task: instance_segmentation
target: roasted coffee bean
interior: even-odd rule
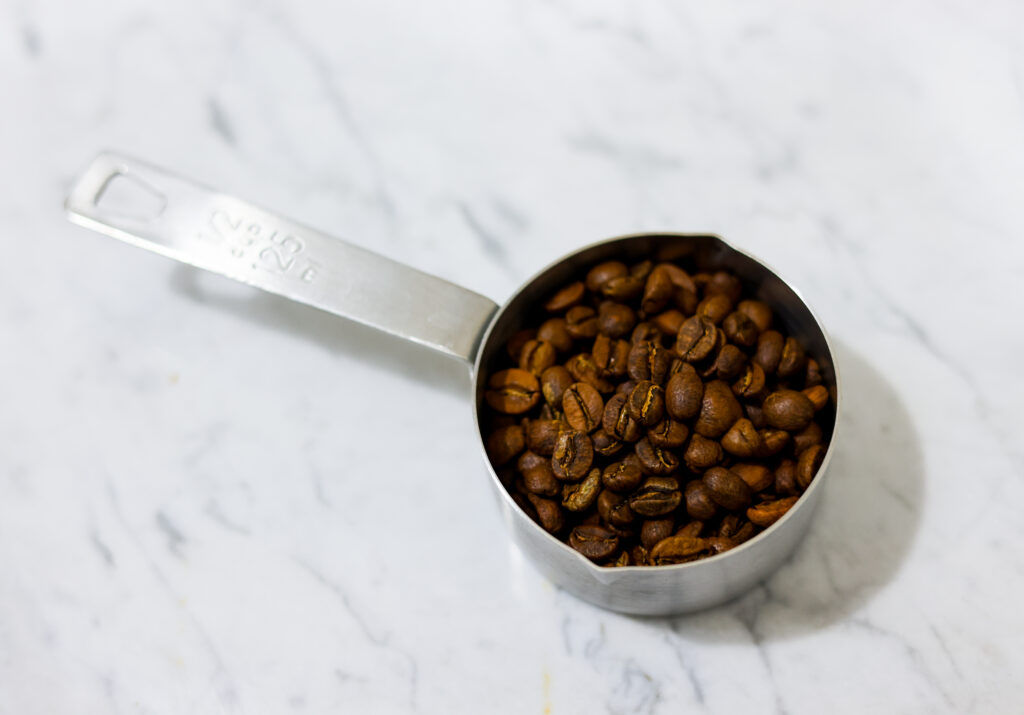
[[[716,342],[708,357],[701,366],[697,367],[698,373],[705,381],[714,378],[717,374],[717,357],[726,345],[726,339],[724,334],[720,329],[716,333]]]
[[[654,266],[653,260],[645,259],[629,267],[630,275],[645,281],[648,277]]]
[[[714,370],[717,377],[723,380],[729,381],[734,379],[742,373],[747,363],[747,355],[734,345],[726,344],[719,351],[714,363]]]
[[[597,512],[603,522],[618,530],[625,529],[631,526],[637,517],[630,507],[625,495],[605,489],[600,492],[597,502]]]
[[[532,452],[549,457],[553,453],[558,436],[565,427],[565,424],[557,420],[536,419],[527,421],[525,432],[526,444]]]
[[[648,427],[652,426],[661,420],[664,415],[664,391],[656,384],[647,379],[638,383],[628,397],[627,406],[632,417],[643,426]]]
[[[642,470],[638,466],[622,462],[615,462],[604,469],[602,476],[602,482],[605,487],[615,492],[624,493],[632,492],[640,485],[644,478]]]
[[[741,477],[751,489],[754,493],[761,493],[772,489],[775,483],[775,478],[774,474],[770,468],[762,464],[744,463],[738,463],[730,466],[729,470]]]
[[[722,448],[733,456],[743,459],[759,456],[763,452],[765,447],[763,439],[751,422],[746,418],[737,420],[721,439]]]
[[[587,306],[577,306],[572,308],[567,312],[565,317],[567,333],[574,339],[594,338],[598,332],[597,314],[595,310]]]
[[[632,346],[643,342],[651,342],[660,343],[662,334],[658,327],[652,322],[648,321],[644,321],[637,324],[631,335],[630,342]]]
[[[782,461],[776,468],[774,474],[776,493],[780,495],[798,495],[801,490],[796,474],[796,462],[788,459]]]
[[[723,321],[722,329],[731,343],[744,348],[751,348],[756,345],[760,330],[757,324],[745,314],[737,310],[729,314]]]
[[[688,482],[684,491],[686,499],[686,512],[692,518],[704,521],[714,518],[718,509],[707,487],[698,479]]]
[[[640,439],[643,435],[642,427],[630,414],[627,404],[628,399],[626,395],[619,393],[610,398],[605,406],[602,422],[603,427],[606,432],[617,439],[628,442],[634,442]]]
[[[506,414],[522,414],[536,405],[540,397],[539,381],[533,374],[524,370],[513,368],[498,372],[491,376],[488,382],[489,389],[485,392],[485,400],[493,409]]]
[[[614,384],[603,378],[591,354],[581,353],[570,358],[566,363],[566,367],[576,381],[586,383],[603,393],[611,392],[614,388]]]
[[[713,467],[705,472],[702,478],[703,483],[715,503],[728,510],[737,511],[746,508],[751,502],[753,494],[746,482],[739,476],[725,468],[719,467]]]
[[[523,473],[541,464],[545,464],[550,467],[550,456],[543,456],[528,450],[520,455],[516,463],[516,469]]]
[[[788,337],[785,341],[777,370],[778,376],[785,380],[796,376],[804,372],[806,368],[806,354],[801,344],[794,337]]]
[[[811,387],[822,384],[823,380],[823,377],[819,363],[815,360],[808,357],[805,378],[805,383],[806,387]]]
[[[587,474],[593,461],[593,448],[589,436],[581,431],[568,429],[560,433],[552,456],[552,468],[555,476],[562,480],[569,481],[579,480]]]
[[[721,444],[695,433],[691,437],[683,458],[687,466],[691,471],[700,472],[718,464],[723,460],[724,454]]]
[[[591,432],[600,426],[603,414],[604,404],[602,397],[593,386],[584,382],[576,382],[563,393],[562,408],[566,420],[571,427],[582,432]]]
[[[782,334],[773,330],[766,330],[758,338],[757,346],[753,361],[759,365],[767,375],[775,374],[781,361],[785,340]]]
[[[757,535],[758,529],[754,524],[748,521],[745,521],[738,531],[731,538],[735,545],[740,545]]]
[[[633,512],[644,517],[653,518],[662,517],[674,511],[681,504],[682,497],[677,480],[670,477],[649,477],[637,491],[629,497],[628,502]]]
[[[797,461],[796,472],[797,481],[802,488],[807,489],[812,481],[825,456],[826,448],[820,444],[809,447],[800,454]]]
[[[721,294],[714,294],[706,297],[697,304],[696,315],[703,317],[716,325],[722,322],[725,318],[732,310],[733,303],[728,296]]]
[[[602,427],[595,431],[591,437],[595,453],[605,457],[609,457],[621,451],[623,447],[623,442],[608,434],[606,430]]]
[[[682,325],[686,320],[686,316],[678,310],[674,309],[669,309],[658,314],[650,320],[659,330],[665,336],[672,337],[676,337]]]
[[[636,448],[636,454],[640,461],[641,468],[646,474],[657,475],[666,475],[679,468],[679,458],[669,450],[652,445],[646,437],[637,442]]]
[[[643,290],[644,285],[644,281],[637,277],[630,275],[610,279],[603,284],[600,292],[607,298],[619,301],[630,301],[639,296]]]
[[[518,425],[510,425],[496,430],[489,436],[486,442],[486,450],[493,465],[497,467],[507,463],[523,451],[526,442],[523,428]]]
[[[653,269],[646,279],[641,304],[641,309],[647,315],[653,315],[664,309],[674,294],[676,289],[664,267],[659,266]]]
[[[704,528],[704,522],[696,520],[692,520],[677,531],[675,535],[680,536],[695,537],[700,536]]]
[[[765,393],[766,377],[763,369],[757,362],[749,362],[744,367],[740,375],[732,385],[733,393],[744,399],[757,399]]]
[[[563,312],[574,306],[579,304],[583,298],[586,290],[583,282],[574,282],[561,289],[546,302],[544,307],[548,312],[557,313]]]
[[[583,480],[575,484],[565,484],[562,491],[562,506],[572,512],[582,512],[589,508],[595,503],[601,488],[601,469],[593,468]]]
[[[595,339],[592,349],[592,356],[601,374],[606,377],[621,377],[626,373],[631,345],[627,341],[619,339],[614,340],[603,334],[599,334]]]
[[[705,384],[700,411],[694,426],[694,431],[703,436],[711,438],[718,438],[725,434],[736,421],[742,417],[742,410],[731,389],[725,382],[714,380]]]
[[[549,462],[545,462],[544,464],[533,467],[523,472],[522,475],[523,483],[528,491],[539,496],[548,497],[554,497],[560,495],[562,490],[562,485],[555,477]]]
[[[553,345],[544,341],[534,339],[527,342],[521,350],[519,358],[519,368],[532,373],[539,377],[544,370],[554,365],[557,358],[557,352]]]
[[[668,381],[665,398],[667,412],[673,419],[682,421],[693,418],[700,412],[704,391],[704,384],[693,366],[687,363],[679,363],[678,371],[671,376]]]
[[[763,449],[759,456],[764,457],[771,457],[783,451],[790,443],[790,434],[784,430],[770,429],[759,430],[763,444]]]
[[[759,333],[769,329],[772,322],[772,310],[766,303],[756,300],[742,300],[737,305],[736,310],[748,318],[755,324]]]
[[[605,301],[600,304],[598,312],[598,332],[613,338],[621,338],[630,334],[636,323],[636,316],[633,310],[625,305],[611,301]]]
[[[793,436],[794,452],[798,455],[809,447],[822,443],[823,439],[823,434],[820,426],[815,422],[811,422],[805,429]]]
[[[551,318],[542,323],[538,329],[536,335],[537,339],[547,342],[556,348],[556,350],[563,353],[569,351],[572,346],[572,338],[568,332],[566,320],[560,317],[555,318]]]
[[[779,390],[768,395],[762,406],[765,418],[770,426],[793,432],[801,431],[810,423],[814,416],[814,406],[810,399],[802,393],[794,390]]]
[[[632,380],[628,380],[621,383],[617,386],[615,390],[616,394],[622,394],[628,397],[636,386],[637,382]]]
[[[710,537],[705,539],[705,542],[708,553],[712,555],[716,555],[724,552],[736,546],[735,542],[726,537]]]
[[[524,329],[513,334],[506,344],[506,348],[509,355],[514,361],[518,362],[522,347],[528,342],[536,337],[536,331],[529,329]]]
[[[688,362],[694,363],[703,360],[710,355],[718,340],[718,330],[713,323],[704,317],[696,315],[685,320],[679,328],[675,349],[676,353]]]
[[[662,421],[648,429],[647,434],[647,438],[653,446],[672,449],[680,447],[685,443],[689,434],[689,430],[685,424],[666,417]]]
[[[674,519],[670,518],[664,519],[649,519],[644,521],[640,531],[640,537],[642,545],[647,549],[651,549],[658,543],[664,539],[672,535],[674,527]]]
[[[786,514],[791,507],[797,502],[798,497],[793,496],[777,500],[763,502],[747,509],[746,513],[749,520],[754,524],[758,526],[767,528],[773,524]]]
[[[623,567],[633,565],[629,551],[622,551],[616,559],[608,565],[612,567]]]
[[[631,561],[634,565],[641,566],[648,566],[652,565],[649,560],[649,555],[648,550],[643,547],[642,544],[635,544],[629,551]]]
[[[733,304],[738,302],[742,294],[742,285],[739,279],[735,276],[725,271],[718,271],[711,276],[704,289],[705,296],[710,296],[720,294],[727,296]]]
[[[543,372],[540,379],[541,389],[545,402],[556,409],[560,410],[564,392],[575,380],[565,367],[561,365],[550,367]]]
[[[665,262],[661,262],[654,267],[662,270],[666,273],[673,285],[678,290],[684,290],[696,295],[698,291],[698,287],[691,276],[684,270],[673,263]]]
[[[671,536],[662,540],[651,549],[649,559],[656,565],[672,565],[690,562],[699,559],[706,551],[707,546],[704,539],[697,537]]]
[[[532,494],[526,496],[534,508],[541,526],[550,533],[554,534],[562,530],[564,526],[564,517],[562,511],[557,502]]]
[[[815,411],[819,411],[827,405],[829,400],[829,394],[827,389],[822,384],[804,389],[802,392],[811,402]]]
[[[636,520],[636,515],[632,510],[628,501],[624,499],[623,500],[611,505],[608,510],[608,516],[607,520],[609,527],[616,531],[619,536],[625,538],[630,538],[633,534],[629,530],[633,527]]]
[[[628,373],[633,380],[640,381],[648,380],[660,385],[664,384],[671,363],[672,357],[669,351],[656,342],[645,341],[632,345],[628,357]]]
[[[606,282],[613,278],[622,277],[629,274],[629,269],[624,263],[617,261],[608,261],[593,267],[587,274],[585,282],[586,288],[592,293],[598,293]]]
[[[619,546],[619,537],[606,527],[581,525],[574,528],[570,534],[569,539],[570,546],[589,559],[596,562],[601,562],[607,560],[615,554]]]

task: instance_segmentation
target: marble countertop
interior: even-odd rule
[[[585,1],[292,4],[227,0],[153,4],[43,1],[0,8],[0,234],[0,713],[351,713],[1019,712],[1024,702],[1024,551],[1020,277],[1024,271],[1024,7],[1010,2],[776,4]],[[640,230],[715,231],[766,260],[801,288],[835,339],[846,389],[845,425],[811,532],[784,569],[739,600],[696,615],[642,620],[599,610],[549,585],[508,542],[478,459],[464,365],[373,331],[182,266],[71,226],[60,208],[73,179],[98,150],[111,148],[143,157],[500,300],[543,264],[587,242]]]

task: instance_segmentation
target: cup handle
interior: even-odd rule
[[[267,211],[232,196],[221,194],[145,163],[116,154],[104,153],[95,158],[73,187],[64,205],[70,221],[129,243],[307,305],[338,315],[473,363],[482,337],[498,306],[488,298]]]

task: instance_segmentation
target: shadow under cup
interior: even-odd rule
[[[475,412],[482,453],[485,436],[481,430],[486,377],[508,365],[504,347],[512,335],[527,326],[535,326],[548,317],[541,305],[564,284],[583,278],[589,268],[604,260],[620,260],[627,263],[645,260],[678,262],[682,267],[699,271],[729,270],[743,281],[745,294],[771,305],[777,326],[800,341],[808,354],[818,362],[832,399],[820,414],[824,437],[830,446],[814,480],[787,515],[753,539],[722,554],[694,562],[670,566],[599,567],[545,531],[518,507],[498,478],[488,459],[484,457],[504,520],[518,546],[549,580],[584,600],[615,611],[641,615],[669,615],[707,608],[734,598],[772,574],[785,561],[806,532],[821,492],[821,485],[832,455],[840,393],[833,351],[818,320],[796,291],[764,264],[711,235],[664,234],[636,234],[594,244],[555,262],[535,275],[504,305],[483,336],[474,371]]]

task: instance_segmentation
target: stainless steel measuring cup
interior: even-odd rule
[[[834,447],[841,392],[832,349],[818,320],[796,292],[764,264],[709,234],[639,234],[609,239],[569,254],[532,276],[501,308],[488,298],[347,243],[230,196],[223,195],[136,160],[105,153],[94,160],[73,187],[65,206],[73,222],[169,257],[373,327],[442,352],[467,363],[474,384],[476,439],[504,520],[518,546],[548,579],[583,599],[612,610],[647,615],[682,613],[721,603],[745,591],[777,569],[804,535],[816,506]],[[728,269],[754,288],[755,297],[771,305],[778,319],[818,362],[833,398],[825,422],[830,446],[816,477],[794,507],[768,530],[742,545],[712,558],[673,566],[608,568],[597,566],[543,530],[518,507],[498,479],[485,453],[480,416],[486,379],[496,368],[508,337],[529,323],[539,306],[557,287],[577,278],[585,267],[613,258],[625,261],[690,259],[700,270]],[[150,210],[143,213],[112,206],[107,199],[120,182],[149,197]]]

